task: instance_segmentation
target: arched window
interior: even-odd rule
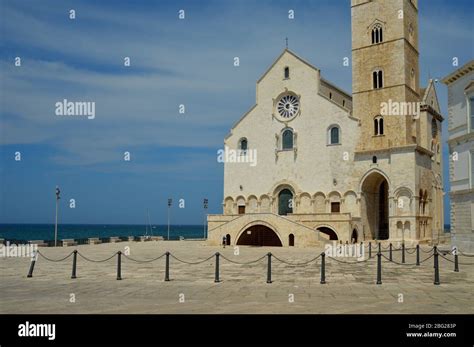
[[[285,79],[289,79],[289,67],[285,67],[284,70],[284,77]]]
[[[248,142],[246,138],[242,138],[241,140],[240,138],[239,145],[239,149],[240,149],[242,154],[246,154],[248,147]]]
[[[372,77],[373,79],[373,87],[374,89],[378,89],[383,87],[383,71],[381,70],[374,70],[373,73]]]
[[[278,196],[278,214],[281,215],[286,215],[289,213],[293,213],[293,193],[288,189],[285,189],[281,190]]]
[[[291,129],[287,129],[283,132],[282,137],[282,149],[284,150],[289,149],[293,149],[293,132]]]
[[[373,156],[372,159],[373,164],[376,164],[377,162],[377,157],[375,156]]]
[[[374,135],[383,135],[384,133],[384,121],[382,116],[376,116],[374,119]]]
[[[382,26],[379,24],[375,24],[372,30],[371,35],[372,40],[372,44],[376,44],[382,42],[383,40],[383,33]]]
[[[340,142],[340,131],[338,126],[331,126],[329,130],[329,139],[328,143],[331,144],[339,144]]]

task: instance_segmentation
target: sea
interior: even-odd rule
[[[168,225],[150,225],[106,224],[60,224],[58,227],[58,240],[65,239],[83,239],[95,237],[100,238],[105,238],[115,236],[142,236],[146,235],[153,236],[161,236],[167,239],[168,233]],[[49,241],[54,239],[54,224],[0,224],[0,239],[20,241],[39,240]],[[169,240],[204,238],[205,229],[204,225],[170,225]]]

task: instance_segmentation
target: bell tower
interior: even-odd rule
[[[360,120],[361,131],[356,151],[384,150],[391,148],[416,144],[416,129],[418,120],[410,110],[420,100],[419,79],[418,25],[418,13],[417,0],[351,0],[352,31],[352,72],[353,116]],[[401,104],[406,108],[400,109]],[[399,109],[392,108],[393,104]]]

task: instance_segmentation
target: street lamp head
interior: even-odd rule
[[[168,200],[168,206],[170,207],[172,204],[172,200],[170,197]]]
[[[59,186],[56,186],[56,198],[59,199],[60,199],[60,191]]]

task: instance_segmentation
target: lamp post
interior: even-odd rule
[[[55,248],[57,245],[57,233],[58,215],[58,205],[60,197],[60,191],[59,186],[56,186],[56,208],[55,225],[55,244],[54,242]]]
[[[167,240],[169,240],[170,228],[170,209],[172,205],[172,199],[170,198],[168,198],[168,231]]]
[[[208,208],[208,200],[206,197],[203,201],[204,212],[204,216],[205,220],[204,221],[203,234],[203,238],[206,239],[206,221],[207,223],[206,217],[207,213],[206,212]]]

